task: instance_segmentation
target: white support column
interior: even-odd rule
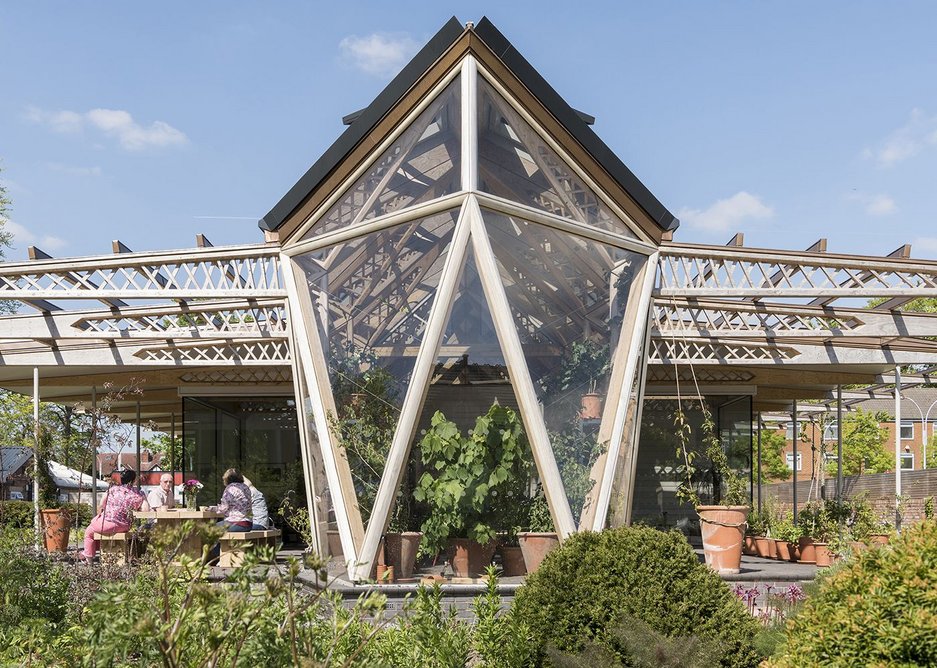
[[[522,417],[556,530],[561,540],[576,531],[576,527],[559,470],[557,466],[543,418],[540,403],[530,377],[529,371],[498,268],[477,203],[473,196],[467,200],[467,215],[472,225],[472,242],[479,275],[489,306],[498,338],[521,411]]]
[[[647,260],[641,273],[641,289],[639,302],[633,320],[630,324],[630,335],[627,340],[627,360],[610,440],[606,466],[600,484],[599,497],[592,530],[600,531],[605,527],[617,462],[621,448],[627,416],[627,408],[636,372],[639,364],[638,353],[642,350],[646,360],[647,348],[641,346],[641,338],[647,339],[647,328],[649,315],[651,311],[651,295],[656,274],[659,254],[655,252]],[[633,494],[634,467],[636,463],[637,452],[632,451],[631,456],[631,465],[628,469],[631,473],[631,480],[628,486]],[[642,406],[636,406],[636,421],[640,418]],[[643,388],[640,389],[639,398],[643,397]],[[636,424],[636,433],[639,433],[640,425]]]
[[[336,450],[331,438],[320,383],[328,383],[327,370],[321,363],[318,369],[314,361],[313,345],[319,346],[315,323],[311,321],[313,305],[307,293],[304,300],[300,298],[298,278],[294,272],[292,262],[285,259],[281,264],[289,301],[298,305],[301,316],[291,326],[297,340],[295,349],[299,352],[302,372],[311,374],[311,379],[307,377],[306,386],[310,399],[315,427],[319,436],[319,444],[336,518],[337,525],[346,563],[355,564],[357,560],[358,546],[354,538],[349,511],[345,502],[345,491],[340,483]],[[359,515],[356,530],[362,531]],[[325,378],[318,378],[318,374],[325,374]],[[297,409],[304,410],[304,406]]]
[[[639,360],[639,373],[637,385],[636,412],[632,429],[632,450],[626,470],[628,478],[622,492],[626,495],[625,516],[625,523],[630,526],[632,522],[632,516],[634,497],[634,491],[638,454],[640,446],[640,435],[645,397],[647,371],[653,312],[653,305],[649,304],[648,313],[645,323],[645,337]]]
[[[33,373],[33,428],[34,434],[33,473],[34,539],[36,551],[41,548],[40,501],[39,469],[40,463],[40,433],[39,410],[40,406],[39,389],[39,368],[34,366]]]
[[[836,494],[837,501],[842,501],[843,489],[843,454],[842,449],[843,445],[842,438],[843,429],[842,418],[842,385],[838,383],[837,388],[837,496]]]
[[[378,552],[381,538],[389,518],[395,496],[405,467],[432,373],[434,369],[451,310],[453,298],[463,268],[470,230],[470,224],[467,214],[468,198],[463,205],[454,230],[449,252],[444,265],[437,290],[427,322],[423,340],[416,357],[410,383],[402,404],[397,426],[374,502],[370,521],[366,530],[359,561],[350,572],[354,580],[363,580],[369,577]]]
[[[325,555],[320,539],[319,527],[321,519],[318,512],[317,491],[315,484],[315,472],[312,465],[309,438],[309,425],[305,412],[303,390],[303,374],[295,331],[292,324],[294,320],[287,303],[287,321],[290,331],[291,364],[293,380],[294,396],[300,440],[301,463],[304,475],[304,481],[310,525],[310,531],[313,544],[309,546],[319,555]],[[283,265],[289,264],[289,260],[284,258]]]
[[[798,507],[797,482],[798,474],[798,452],[797,448],[800,430],[799,425],[797,407],[797,401],[793,400],[792,414],[793,428],[792,451],[793,456],[792,473],[792,494],[793,516],[796,525],[799,512]]]
[[[461,75],[461,122],[462,144],[461,168],[462,190],[467,191],[475,191],[478,187],[478,154],[477,131],[477,67],[475,59],[471,56],[467,56],[463,61]]]
[[[896,468],[895,473],[895,529],[900,532],[901,528],[901,517],[900,510],[902,491],[901,468],[901,399],[902,383],[900,367],[895,366],[895,388],[894,392],[895,406],[895,464]]]
[[[98,443],[97,422],[98,418],[97,413],[97,407],[96,386],[92,386],[91,436],[92,462],[91,468],[92,472],[92,515],[96,517],[98,510],[97,492],[98,470],[97,465]]]

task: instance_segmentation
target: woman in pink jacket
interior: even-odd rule
[[[136,477],[135,471],[126,469],[120,472],[120,478],[121,484],[112,486],[104,496],[98,515],[94,517],[84,533],[84,551],[79,554],[79,558],[88,562],[92,560],[99,546],[99,541],[94,540],[94,533],[109,535],[128,531],[131,524],[133,511],[138,510],[148,511],[150,508],[142,492],[138,489],[131,486]]]

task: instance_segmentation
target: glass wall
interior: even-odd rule
[[[238,468],[265,495],[271,516],[287,496],[297,507],[306,508],[306,501],[295,402],[292,398],[280,397],[185,397],[183,401],[183,439],[185,456],[184,467],[185,478],[196,478],[205,486],[199,495],[199,504],[206,505],[217,504],[223,490],[221,476],[227,468]]]
[[[706,434],[704,412],[698,399],[684,399],[680,401],[675,397],[647,397],[644,402],[637,459],[631,521],[666,527],[677,527],[688,533],[699,533],[694,509],[676,497],[682,479],[682,457],[679,453],[681,448],[676,421],[681,407],[689,428],[688,448],[699,454],[694,464],[698,471],[693,478],[693,485],[703,503],[718,503],[721,496],[721,485],[704,455]],[[746,479],[750,480],[752,449],[752,427],[751,396],[706,396],[703,401],[711,416],[718,436],[733,468],[743,472]]]

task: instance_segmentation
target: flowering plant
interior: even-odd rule
[[[187,506],[194,507],[196,503],[198,493],[204,486],[201,482],[196,479],[188,479],[183,484],[183,494]]]

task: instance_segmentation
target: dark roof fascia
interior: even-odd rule
[[[679,221],[650,191],[584,121],[577,111],[571,107],[515,48],[486,16],[475,26],[474,32],[517,77],[527,88],[570,133],[590,155],[596,159],[612,178],[616,180],[646,213],[665,231],[675,230],[679,225]]]
[[[296,209],[373,128],[420,78],[446,51],[463,33],[465,29],[456,17],[452,17],[401,71],[357,117],[352,123],[309,169],[274,207],[257,224],[262,230],[276,231]]]

